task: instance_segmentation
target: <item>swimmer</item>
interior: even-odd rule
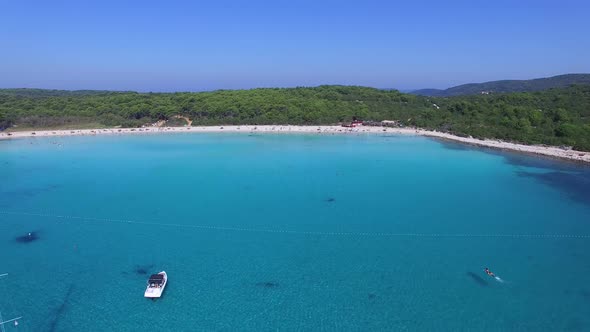
[[[494,273],[492,272],[486,267],[484,270],[485,273],[490,276],[495,278],[496,277]]]

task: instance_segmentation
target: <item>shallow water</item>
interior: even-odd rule
[[[473,148],[416,137],[204,134],[174,134],[148,136],[44,138],[0,141],[0,273],[10,274],[0,279],[0,310],[4,319],[22,315],[18,329],[8,325],[6,331],[277,330],[590,330],[590,168],[546,159]],[[153,302],[142,297],[148,274],[166,270],[170,278],[164,297]],[[507,282],[500,283],[482,272],[487,266]],[[17,241],[31,232],[37,237],[31,241]]]

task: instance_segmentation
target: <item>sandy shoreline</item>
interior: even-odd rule
[[[208,126],[172,127],[124,128],[67,130],[54,130],[11,132],[12,133],[0,132],[0,140],[36,137],[90,136],[97,135],[118,135],[141,134],[174,133],[214,133],[219,132],[252,133],[303,133],[325,135],[345,134],[350,135],[373,134],[388,134],[407,135],[431,137],[484,147],[506,150],[539,155],[582,162],[590,162],[590,152],[567,150],[556,147],[518,144],[489,139],[483,140],[472,138],[462,137],[440,132],[407,128],[394,128],[361,126],[353,128],[348,128],[337,126],[295,126],[265,125],[259,126],[249,125],[233,126]]]

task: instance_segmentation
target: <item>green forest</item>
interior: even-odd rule
[[[183,125],[175,116],[180,115],[190,118],[194,125],[269,124],[286,124],[301,125],[334,124],[349,122],[354,118],[370,121],[397,120],[402,125],[438,130],[462,136],[471,136],[479,138],[494,138],[521,143],[571,146],[578,150],[590,151],[590,85],[574,85],[570,87],[533,92],[448,97],[429,97],[401,93],[397,91],[351,86],[328,86],[293,88],[272,88],[245,90],[222,90],[210,92],[186,93],[153,93],[90,91],[72,91],[21,89],[0,89],[0,130],[16,130],[26,128],[79,128],[90,125],[136,127],[162,120],[170,120],[167,125]]]

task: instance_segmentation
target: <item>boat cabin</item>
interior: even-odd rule
[[[164,275],[160,274],[154,274],[150,276],[148,283],[149,287],[158,288],[162,287],[162,286],[164,283]]]

